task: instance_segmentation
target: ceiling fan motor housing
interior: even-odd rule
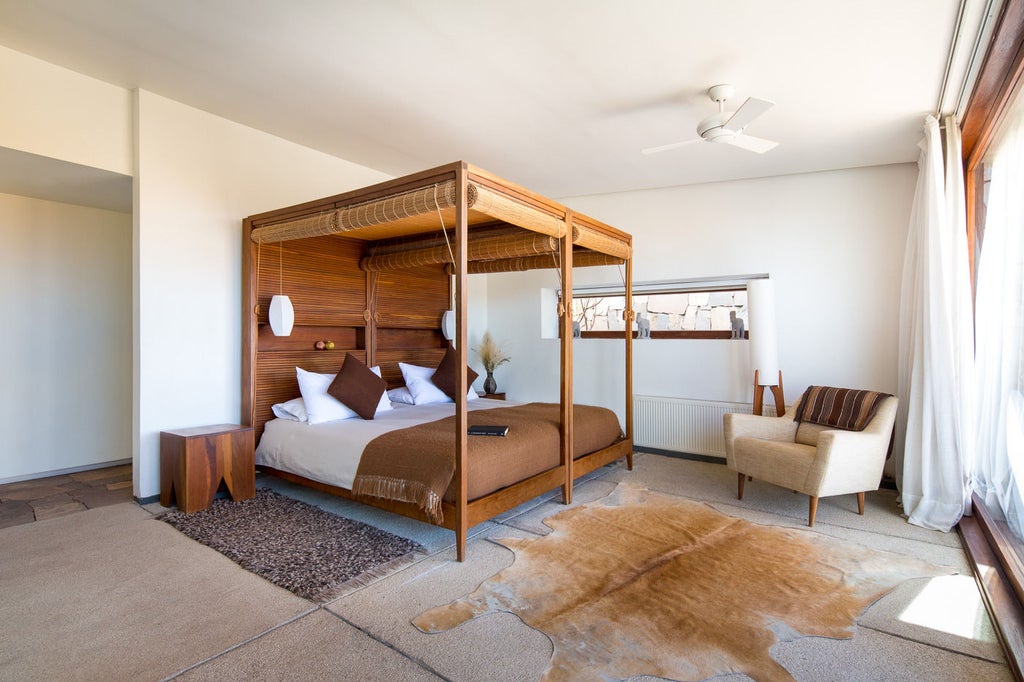
[[[723,128],[724,124],[731,118],[734,112],[721,111],[711,115],[701,120],[697,127],[697,132],[700,137],[707,141],[725,141],[719,138],[733,138],[736,132],[727,130]]]

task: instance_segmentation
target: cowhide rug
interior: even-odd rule
[[[412,623],[424,632],[442,632],[481,615],[502,611],[515,613],[528,625],[549,635],[555,649],[543,680],[615,679],[645,674],[680,680],[698,680],[724,673],[741,672],[763,682],[794,679],[768,653],[773,643],[809,636],[852,638],[857,617],[866,607],[905,579],[952,574],[952,569],[834,539],[812,531],[759,525],[722,514],[706,505],[622,484],[606,499],[559,513],[545,521],[554,530],[542,539],[501,539],[515,554],[514,564],[483,583],[472,594],[419,615]]]

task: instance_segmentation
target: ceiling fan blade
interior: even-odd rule
[[[723,126],[723,129],[734,132],[738,132],[744,128],[755,119],[773,107],[774,103],[770,101],[753,98],[748,98],[744,103]]]
[[[641,150],[641,153],[646,155],[658,153],[682,147],[694,143],[704,141],[700,138],[696,138],[655,147],[648,148]]]
[[[720,138],[724,142],[758,154],[762,154],[778,146],[777,142],[764,139],[744,134],[739,134],[727,139]]]

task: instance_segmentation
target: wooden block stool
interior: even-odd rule
[[[207,508],[212,502],[222,479],[234,500],[250,499],[255,496],[254,427],[222,424],[161,432],[160,439],[161,482],[160,502],[162,506],[170,506],[175,498],[179,510],[190,513]]]

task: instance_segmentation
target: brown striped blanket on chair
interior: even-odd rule
[[[871,391],[820,386],[809,386],[804,393],[794,419],[798,422],[809,422],[840,429],[858,431],[863,430],[874,415],[882,401],[892,394]]]

